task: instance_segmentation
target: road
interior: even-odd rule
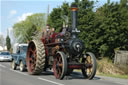
[[[109,78],[109,79],[102,77],[97,76],[92,80],[88,80],[83,78],[81,74],[77,72],[73,72],[72,76],[68,76],[63,79],[65,80],[59,80],[55,78],[52,71],[44,73],[43,73],[40,75],[30,75],[26,72],[20,72],[19,69],[15,70],[12,70],[10,67],[10,63],[8,62],[0,62],[0,85],[128,85],[128,82],[112,81],[114,80]]]

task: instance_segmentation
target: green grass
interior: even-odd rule
[[[128,79],[128,74],[126,75],[115,75],[103,73],[98,73],[100,74],[96,74],[96,75],[109,77],[118,78],[124,79]],[[81,70],[73,70],[76,72],[81,72]]]
[[[127,79],[128,79],[128,74],[126,75],[117,75],[107,74],[101,73],[97,75],[104,76],[116,78]]]

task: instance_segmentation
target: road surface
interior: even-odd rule
[[[73,72],[72,76],[67,76],[63,79],[65,80],[59,80],[55,78],[52,71],[50,72],[43,73],[40,75],[30,75],[26,72],[20,72],[18,68],[16,69],[18,70],[12,70],[10,67],[10,63],[8,62],[0,62],[0,85],[128,85],[128,81],[127,83],[128,80],[120,81],[119,80],[117,81],[107,77],[108,78],[96,76],[93,80],[88,80],[83,78],[83,77],[80,73],[74,72]]]

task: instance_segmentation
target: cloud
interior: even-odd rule
[[[15,10],[11,10],[10,13],[9,18],[13,17],[16,13],[17,15],[17,11]]]
[[[18,22],[26,20],[27,16],[30,16],[34,13],[25,13],[23,14],[21,15],[23,16],[18,17]]]
[[[1,35],[3,35],[1,31],[0,34]]]
[[[14,15],[18,12],[15,10],[11,10],[10,13],[12,15]]]

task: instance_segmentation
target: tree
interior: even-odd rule
[[[5,42],[4,44],[4,39],[3,35],[0,35],[0,46],[4,46]]]
[[[6,41],[7,50],[10,51],[11,47],[11,41],[9,36],[7,34]]]
[[[105,4],[97,10],[96,14],[97,16],[97,22],[99,22],[100,23],[98,27],[95,28],[101,32],[97,34],[99,35],[97,41],[98,39],[98,45],[99,53],[103,55],[101,56],[110,56],[111,59],[114,54],[114,49],[119,49],[128,50],[128,43],[127,45],[128,39],[127,35],[128,33],[128,7],[127,3],[124,4],[122,4],[128,0],[123,0],[123,2],[117,3],[107,3]],[[103,35],[100,35],[101,34]]]
[[[53,27],[57,30],[55,31],[59,31],[59,29],[61,29],[63,23],[61,17],[61,8],[55,8],[54,7],[53,12],[52,11],[48,19],[48,24],[50,24],[50,27]]]
[[[70,12],[69,14],[70,10],[69,7],[70,7],[68,3],[64,2],[62,6],[57,8],[54,8],[52,12],[50,14],[48,18],[48,19],[47,23],[51,25],[50,26],[55,28],[57,33],[58,32],[59,32],[63,25],[63,23],[66,23],[68,21],[72,21],[68,19],[71,19],[69,18],[70,16]],[[68,17],[68,18],[67,19],[67,17]]]
[[[13,30],[15,38],[16,36],[17,42],[22,43],[24,43],[28,41],[32,40],[32,38],[35,34],[36,31],[39,31],[40,32],[45,25],[45,14],[41,13],[36,13],[38,14],[34,14],[30,16],[29,15],[25,21],[23,21],[19,22],[13,25]]]

